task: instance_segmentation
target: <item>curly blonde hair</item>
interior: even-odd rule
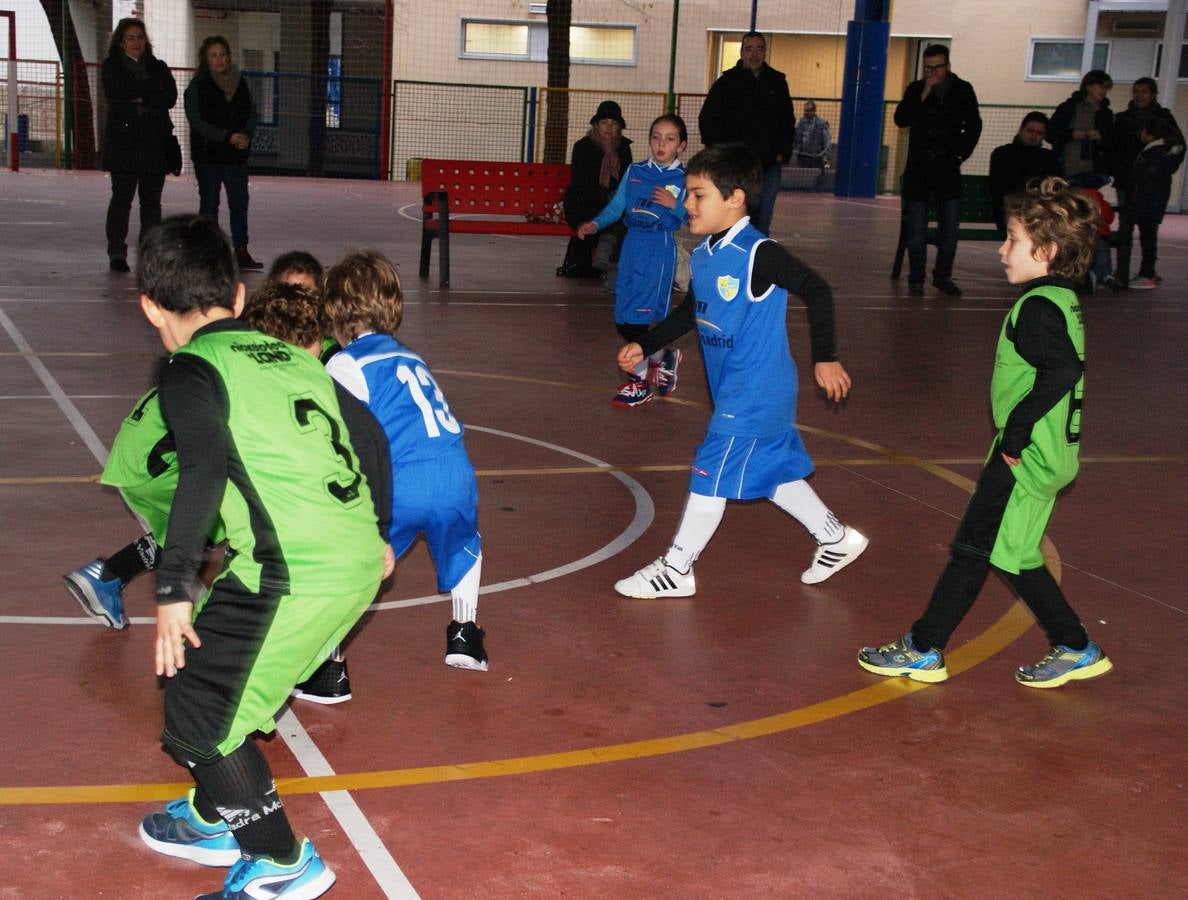
[[[344,345],[365,332],[394,333],[401,323],[403,314],[403,294],[396,266],[386,257],[376,250],[362,250],[351,253],[327,271],[324,292],[327,315],[333,335]]]
[[[1054,244],[1057,250],[1048,263],[1049,274],[1077,281],[1083,278],[1092,264],[1100,226],[1100,209],[1094,200],[1061,177],[1051,176],[1041,180],[1033,180],[1025,191],[1008,196],[1004,202],[1005,215],[1018,221],[1033,243],[1035,253]]]
[[[302,348],[308,348],[321,342],[327,333],[325,311],[319,296],[305,287],[297,284],[269,281],[253,292],[245,305],[242,318],[245,323],[256,330]]]

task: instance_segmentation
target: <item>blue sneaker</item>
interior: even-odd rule
[[[242,857],[238,843],[223,820],[212,823],[204,820],[193,806],[194,788],[187,795],[167,804],[165,811],[151,814],[142,820],[139,831],[142,841],[152,849],[162,854],[190,860],[206,866],[231,866]]]
[[[1072,680],[1090,679],[1107,673],[1114,667],[1097,643],[1090,641],[1083,651],[1075,651],[1064,645],[1055,645],[1037,664],[1018,667],[1015,673],[1016,681],[1025,686],[1036,688],[1057,688]]]
[[[938,683],[948,679],[948,675],[942,653],[935,648],[922,653],[913,646],[910,633],[900,639],[877,648],[865,647],[860,650],[857,657],[861,668],[876,674],[886,676],[906,676],[910,679],[930,683]]]
[[[104,566],[104,559],[97,559],[64,576],[65,585],[89,616],[116,630],[127,628],[129,623],[123,611],[122,592],[123,583],[117,578],[104,581],[101,576]]]
[[[288,900],[312,900],[324,894],[335,882],[336,876],[324,863],[308,838],[303,838],[298,860],[290,865],[282,865],[269,857],[245,855],[231,868],[221,891],[198,895],[194,900],[256,900],[260,898],[284,898]]]

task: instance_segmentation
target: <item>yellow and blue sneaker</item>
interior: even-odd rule
[[[861,667],[872,673],[885,676],[906,676],[910,679],[930,683],[938,683],[947,680],[948,674],[942,653],[935,647],[924,653],[916,649],[909,633],[900,639],[876,648],[864,647],[859,652],[857,658]]]
[[[1107,673],[1114,667],[1097,643],[1090,641],[1085,649],[1076,651],[1064,645],[1055,645],[1038,663],[1019,667],[1015,673],[1016,681],[1025,686],[1036,688],[1053,688],[1062,686],[1071,680],[1091,679]]]

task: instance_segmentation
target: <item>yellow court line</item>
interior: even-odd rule
[[[891,678],[852,692],[788,712],[698,732],[562,752],[489,761],[320,776],[276,779],[279,791],[286,796],[340,790],[350,791],[401,787],[523,774],[654,757],[773,735],[812,725],[907,696],[923,689],[944,689],[903,678]],[[192,787],[192,783],[151,783],[145,784],[79,785],[0,788],[0,805],[126,803],[170,800]],[[996,623],[965,645],[945,655],[950,675],[961,674],[1004,649],[1031,627],[1033,619],[1020,603],[1014,603]]]

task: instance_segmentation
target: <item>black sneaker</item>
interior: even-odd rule
[[[130,267],[126,260],[121,258],[122,259],[111,259],[109,262],[109,267],[111,271],[119,273],[126,273],[130,272]]]
[[[305,681],[295,686],[291,692],[292,697],[326,705],[341,703],[350,700],[352,696],[346,660],[328,659]]]
[[[447,627],[447,649],[444,662],[450,666],[478,671],[488,671],[488,658],[483,646],[484,631],[473,622],[461,623],[452,620]]]
[[[963,295],[961,289],[950,279],[934,279],[933,284],[936,289],[947,296],[956,297]]]
[[[924,296],[924,286],[922,282],[913,282],[908,283],[908,292],[909,296],[920,297]]]

